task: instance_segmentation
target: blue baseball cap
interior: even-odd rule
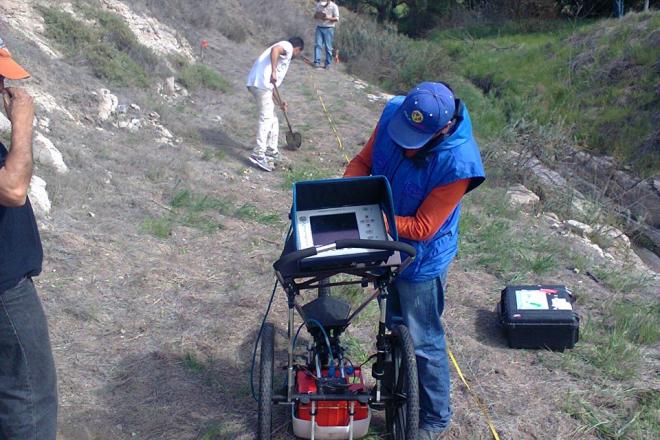
[[[418,149],[422,147],[440,130],[445,127],[452,118],[455,111],[455,102],[453,92],[443,84],[431,82],[422,82],[411,89],[402,104],[392,117],[387,129],[392,140],[405,149]]]

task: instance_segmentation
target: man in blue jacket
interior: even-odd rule
[[[405,96],[397,96],[387,104],[371,137],[363,149],[348,165],[344,176],[385,175],[392,188],[398,234],[401,240],[416,248],[416,259],[400,276],[392,287],[392,301],[388,302],[389,326],[404,323],[409,329],[415,346],[420,390],[420,440],[436,440],[447,433],[451,420],[449,369],[444,331],[441,320],[448,267],[456,254],[458,246],[458,230],[462,197],[486,180],[478,146],[474,138],[468,110],[447,85],[442,83],[424,82],[416,86]]]
[[[41,303],[31,279],[41,273],[43,256],[40,238],[35,219],[27,193],[32,174],[32,135],[34,115],[34,105],[32,99],[24,89],[14,87],[4,88],[4,78],[16,80],[28,77],[28,73],[12,59],[11,55],[0,38],[0,93],[4,102],[4,108],[11,125],[11,147],[9,151],[0,142],[0,440],[56,440],[57,406],[56,375],[49,339],[47,322]]]

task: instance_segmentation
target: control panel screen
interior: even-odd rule
[[[310,220],[313,243],[316,247],[329,244],[341,239],[360,239],[357,219],[354,212],[345,213],[315,216],[311,216]]]

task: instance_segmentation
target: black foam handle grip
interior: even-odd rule
[[[406,253],[411,257],[416,256],[416,251],[414,247],[406,243],[396,241],[382,240],[348,239],[336,240],[336,249],[355,248],[361,248],[390,251],[397,251]],[[286,254],[276,261],[273,265],[274,269],[278,271],[283,267],[289,264],[318,254],[318,248],[314,247],[308,248]],[[331,248],[326,249],[331,251]]]
[[[293,262],[301,260],[304,258],[316,255],[318,250],[314,247],[310,247],[302,250],[292,252],[285,255],[273,263],[273,266],[276,271],[279,271],[282,267],[287,265]]]

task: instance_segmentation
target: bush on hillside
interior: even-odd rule
[[[533,122],[542,128],[563,125],[566,134],[577,138],[585,148],[613,156],[622,164],[628,164],[647,176],[660,169],[660,156],[658,150],[660,134],[656,128],[660,123],[657,110],[660,99],[656,87],[660,69],[656,61],[660,56],[660,33],[648,31],[660,26],[660,16],[652,14],[629,14],[621,20],[603,20],[584,24],[579,27],[565,21],[554,22],[555,29],[548,32],[517,32],[496,36],[487,32],[461,35],[454,30],[442,30],[435,33],[433,39],[447,48],[452,58],[452,71],[465,77],[482,90],[490,105],[501,113],[510,127],[516,127]]]
[[[660,92],[658,88],[660,49],[660,15],[630,14],[622,20],[601,22],[592,28],[586,29],[569,40],[577,54],[569,62],[575,75],[570,86],[575,95],[576,106],[579,110],[576,121],[580,136],[591,149],[617,157],[622,162],[633,166],[638,170],[656,172],[660,171],[660,117],[658,110],[660,103]]]
[[[78,20],[68,13],[53,7],[38,7],[44,19],[47,37],[61,45],[63,52],[72,57],[81,57],[89,63],[90,68],[97,77],[122,85],[132,85],[146,88],[150,83],[148,73],[155,74],[163,71],[163,65],[152,51],[139,43],[136,37],[124,22],[114,14],[104,11],[88,8],[84,8],[85,17],[96,20],[98,28],[91,26]]]
[[[119,16],[111,12],[96,8],[86,7],[82,9],[86,18],[96,21],[102,34],[102,40],[128,56],[150,74],[164,74],[165,70],[164,65],[159,58],[152,50],[140,43],[138,39],[123,19]]]
[[[183,67],[180,71],[178,77],[179,82],[187,88],[192,91],[199,89],[201,87],[212,90],[226,92],[230,86],[227,80],[224,78],[214,70],[202,64],[191,64]]]
[[[423,41],[416,41],[398,34],[394,31],[385,29],[373,21],[351,14],[343,17],[341,29],[337,32],[336,43],[340,56],[347,64],[349,72],[368,80],[375,82],[396,93],[406,93],[414,84],[426,80],[442,80],[447,71],[448,56],[439,45]]]

